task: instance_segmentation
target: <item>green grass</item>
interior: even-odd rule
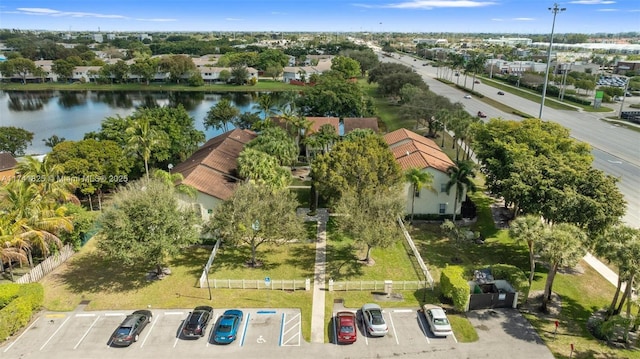
[[[206,85],[194,87],[183,84],[150,84],[150,85],[134,83],[126,84],[107,84],[85,83],[52,83],[30,84],[23,85],[18,83],[0,83],[0,90],[27,91],[47,91],[51,90],[70,91],[170,91],[193,92],[253,92],[276,91],[300,91],[301,87],[278,81],[266,80],[261,80],[253,86],[246,85],[244,86],[216,84],[214,85]]]
[[[465,343],[475,342],[479,339],[478,335],[475,329],[471,323],[468,319],[463,313],[457,314],[446,314],[450,322],[455,335],[458,342]]]

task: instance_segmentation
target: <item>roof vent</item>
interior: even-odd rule
[[[406,156],[409,156],[410,154],[410,152],[408,151],[406,151]]]

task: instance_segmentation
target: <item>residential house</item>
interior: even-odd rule
[[[288,83],[294,80],[308,82],[311,75],[316,74],[320,75],[325,72],[330,70],[332,65],[331,58],[322,58],[324,59],[319,59],[317,65],[299,66],[290,66],[284,67],[282,77],[284,82]]]
[[[15,158],[11,154],[7,152],[0,152],[0,184],[5,183],[12,179],[15,175],[15,169],[17,166],[17,162]]]
[[[454,165],[453,161],[446,155],[434,141],[406,129],[399,129],[383,136],[403,171],[413,168],[417,168],[431,174],[433,178],[432,189],[424,188],[414,194],[412,185],[406,182],[403,191],[406,200],[405,213],[411,214],[412,198],[415,194],[414,213],[419,214],[431,214],[450,215],[454,213],[455,193],[453,188],[448,195],[445,187],[449,180],[448,169]],[[462,206],[459,200],[455,210],[458,215]],[[465,199],[466,193],[461,193],[460,198]]]
[[[230,198],[234,192],[237,185],[241,180],[238,176],[237,165],[237,160],[245,145],[258,136],[253,131],[247,130],[234,129],[209,140],[203,145],[185,161],[172,168],[172,173],[180,173],[184,178],[181,183],[194,187],[197,191],[196,199],[182,198],[186,202],[191,202],[205,220],[209,218],[214,209],[222,202]]]

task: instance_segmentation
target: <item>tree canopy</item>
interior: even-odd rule
[[[4,151],[8,152],[14,156],[20,156],[24,155],[27,148],[32,142],[34,134],[31,132],[21,128],[10,126],[5,127],[0,127],[0,152]]]
[[[199,241],[199,230],[197,226],[199,220],[190,208],[184,208],[179,205],[173,186],[169,185],[164,180],[152,179],[132,182],[121,188],[113,197],[98,220],[101,224],[97,245],[99,250],[107,257],[118,260],[122,265],[138,268],[155,268],[159,275],[164,267],[170,257],[180,254],[184,248]]]
[[[231,198],[223,203],[216,209],[212,218],[207,226],[207,230],[221,237],[228,245],[235,246],[248,245],[251,250],[251,256],[246,262],[252,266],[258,265],[257,252],[258,247],[266,243],[283,243],[293,240],[302,240],[306,238],[302,218],[296,214],[298,202],[294,194],[287,189],[275,189],[262,185],[250,182],[245,182],[239,186]]]
[[[297,107],[302,115],[309,116],[359,117],[366,117],[375,115],[375,108],[372,99],[366,95],[357,83],[345,80],[340,73],[330,72],[319,76],[319,80],[315,86],[306,88],[302,95],[296,101]]]

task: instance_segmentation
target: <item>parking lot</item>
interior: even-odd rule
[[[216,309],[204,337],[197,339],[184,339],[179,334],[190,310],[152,310],[153,314],[151,321],[142,332],[137,342],[126,348],[118,348],[110,346],[110,337],[114,331],[131,311],[43,313],[39,316],[17,337],[0,348],[0,358],[66,358],[81,357],[85,358],[128,357],[157,357],[158,352],[163,357],[172,357],[178,353],[211,351],[211,355],[238,355],[244,351],[257,352],[285,347],[299,347],[303,341],[301,335],[301,319],[299,309],[260,310],[262,309],[244,310],[244,318],[238,330],[237,340],[227,345],[216,345],[213,340],[214,324],[225,309]]]
[[[358,329],[358,337],[357,341],[349,346],[357,347],[359,351],[370,350],[374,352],[392,347],[412,348],[412,350],[432,350],[436,347],[451,347],[456,345],[457,341],[455,335],[444,337],[436,337],[430,330],[423,314],[415,309],[387,309],[383,311],[383,316],[388,327],[388,334],[382,337],[372,337],[367,335],[362,317],[363,316],[357,315]],[[330,330],[332,343],[338,345],[334,333],[336,333],[336,323],[333,319],[329,324],[335,326]],[[357,313],[357,310],[353,309],[350,312]],[[333,314],[333,318],[335,318],[336,310]]]

